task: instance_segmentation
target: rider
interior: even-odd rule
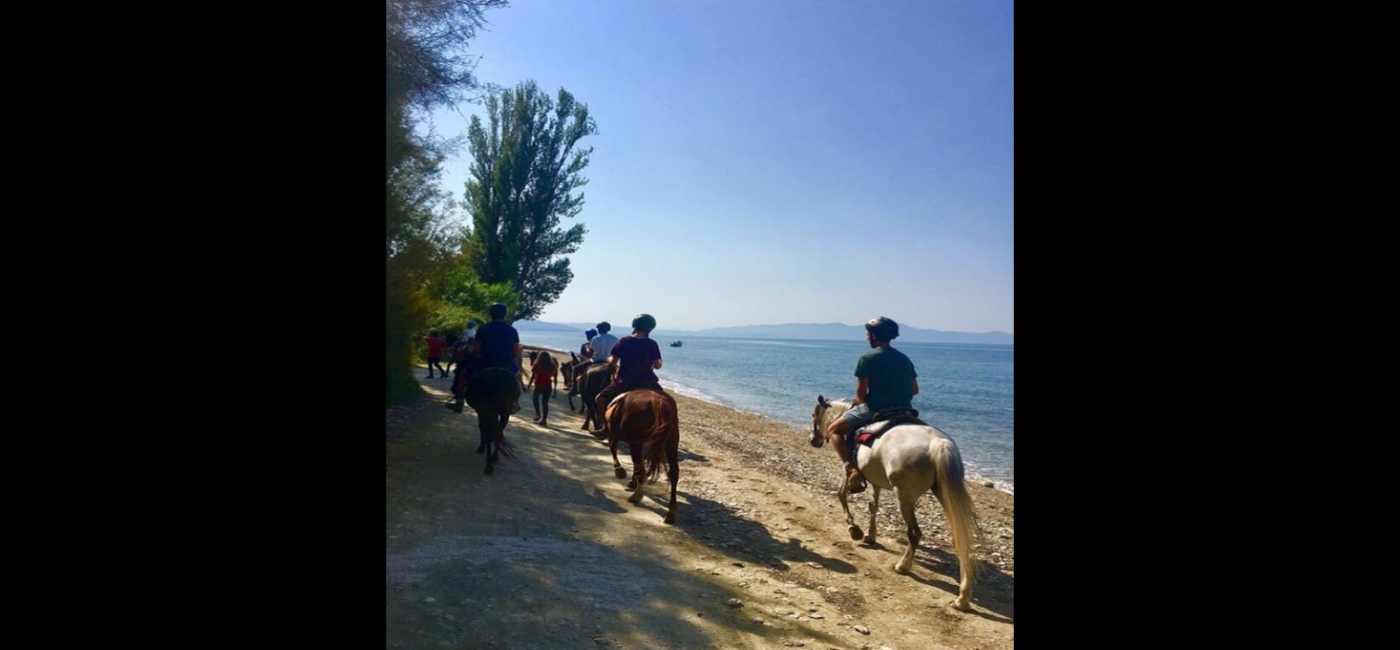
[[[585,361],[575,366],[574,371],[574,378],[579,378],[583,370],[594,364],[606,362],[613,347],[619,339],[614,335],[610,334],[611,326],[609,322],[603,321],[596,324],[596,330],[590,330],[591,334],[584,353]]]
[[[854,374],[858,380],[853,407],[828,426],[827,436],[847,469],[847,490],[853,494],[865,490],[866,483],[855,464],[855,454],[847,449],[846,440],[847,434],[871,422],[875,414],[884,408],[899,407],[911,408],[912,397],[919,392],[916,373],[913,363],[906,355],[890,346],[890,342],[899,335],[898,324],[891,319],[881,316],[870,320],[865,324],[866,338],[872,350],[859,358]]]
[[[571,375],[572,377],[571,390],[573,384],[576,384],[582,370],[592,363],[592,352],[590,347],[590,343],[593,338],[597,336],[597,331],[595,327],[585,331],[585,342],[580,345],[577,362],[572,365]]]
[[[575,356],[571,351],[572,361],[568,366],[569,370],[565,386],[565,390],[572,390],[575,382],[578,376],[578,371],[582,369],[591,359],[591,352],[589,346],[589,342],[597,333],[596,329],[590,329],[585,331],[585,342],[580,345],[579,353]]]
[[[515,360],[522,352],[522,348],[517,330],[505,320],[508,309],[505,304],[496,302],[488,310],[491,321],[483,325],[476,333],[472,345],[477,355],[468,365],[467,371],[469,379],[481,370],[489,368],[501,368],[515,376],[520,372]],[[463,396],[459,396],[447,407],[461,413]],[[512,405],[512,414],[521,410],[518,401]]]
[[[633,333],[618,340],[607,360],[615,370],[615,381],[601,391],[596,398],[597,413],[602,417],[609,402],[618,395],[637,388],[649,388],[665,394],[654,371],[662,367],[662,359],[658,344],[648,336],[656,326],[656,321],[651,315],[643,313],[636,316],[632,322]],[[601,438],[606,437],[606,432],[595,432],[593,436]],[[607,424],[605,419],[602,427],[607,430]]]
[[[598,334],[590,339],[589,344],[589,348],[592,353],[592,361],[599,362],[607,361],[614,346],[619,340],[617,336],[610,334],[611,326],[607,321],[602,321],[596,325]]]

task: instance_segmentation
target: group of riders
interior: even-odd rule
[[[645,388],[665,393],[654,371],[662,367],[660,348],[649,336],[657,325],[654,316],[642,313],[632,319],[632,334],[620,338],[610,333],[611,325],[606,320],[586,332],[587,341],[580,348],[580,362],[571,367],[572,372],[565,373],[566,388],[571,389],[583,371],[593,364],[606,363],[611,367],[613,380],[596,396],[600,411],[615,397],[630,390]],[[452,389],[453,397],[444,406],[461,414],[473,378],[483,371],[498,368],[518,376],[523,355],[518,331],[505,320],[508,309],[504,303],[495,303],[488,310],[490,321],[476,329],[476,321],[470,321],[464,335],[450,351],[457,366]],[[547,422],[547,393],[541,406],[537,393],[535,422]],[[552,366],[539,371],[540,360],[536,358],[536,376],[532,382],[538,387],[543,385],[538,375],[542,373],[547,377],[555,373]],[[438,359],[430,339],[429,368],[430,374]],[[551,358],[543,357],[549,367],[554,363]],[[511,413],[519,412],[520,407],[516,402]],[[605,429],[596,436],[607,437]],[[438,368],[446,377],[446,371],[438,364]]]
[[[847,491],[854,493],[866,490],[866,482],[856,466],[853,451],[854,432],[888,414],[912,410],[912,398],[919,393],[916,370],[907,355],[891,347],[890,342],[899,336],[898,323],[881,315],[865,323],[866,339],[872,350],[859,358],[854,372],[857,382],[853,406],[827,428],[826,434],[847,470]],[[663,364],[660,347],[649,335],[657,327],[654,316],[643,313],[632,318],[632,334],[620,338],[610,333],[612,326],[605,320],[585,332],[586,342],[580,346],[579,361],[565,376],[565,389],[575,389],[588,367],[606,362],[611,368],[612,380],[596,396],[597,413],[601,414],[615,397],[633,389],[649,389],[665,394],[655,373]],[[491,320],[477,328],[475,320],[470,322],[462,337],[451,350],[457,366],[452,391],[454,397],[444,406],[460,414],[472,378],[486,369],[498,368],[519,376],[522,348],[517,330],[505,320],[508,309],[504,303],[495,303],[487,310]],[[430,340],[429,359],[430,377],[437,359]],[[603,431],[593,434],[601,438],[608,437],[607,422],[602,421]],[[536,422],[543,422],[537,395]],[[546,419],[548,394],[544,397]],[[516,402],[511,413],[520,411]],[[552,375],[553,367],[545,370]]]

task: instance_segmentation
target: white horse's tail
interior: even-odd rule
[[[950,439],[936,436],[930,443],[929,451],[936,468],[936,481],[933,490],[943,506],[956,553],[960,559],[961,569],[970,578],[975,578],[979,567],[974,548],[975,538],[980,538],[980,529],[972,501],[964,480],[964,470],[958,449]]]

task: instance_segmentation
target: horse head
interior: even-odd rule
[[[816,448],[821,448],[825,440],[825,437],[822,431],[824,423],[824,419],[825,411],[832,405],[823,396],[819,394],[816,405],[812,414],[812,431],[809,441],[812,446]]]
[[[812,431],[809,441],[813,447],[821,448],[825,440],[825,432],[833,422],[851,408],[851,403],[839,400],[827,400],[820,393],[812,414]]]

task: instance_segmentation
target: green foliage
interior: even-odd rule
[[[453,261],[451,243],[442,231],[450,212],[449,197],[439,189],[441,164],[454,142],[415,132],[424,110],[451,102],[482,87],[471,71],[474,61],[464,53],[466,45],[484,23],[485,10],[507,6],[506,0],[386,0],[386,404],[422,395],[412,368],[415,351],[436,308],[432,294],[442,269]]]
[[[386,0],[386,102],[389,106],[408,104],[429,108],[458,101],[464,92],[478,88],[481,84],[472,74],[476,59],[465,54],[465,48],[476,32],[486,24],[485,12],[490,9],[508,7],[508,0]]]
[[[450,331],[461,332],[469,320],[475,320],[480,324],[490,321],[487,310],[492,303],[501,302],[508,305],[520,303],[520,297],[508,283],[487,284],[473,279],[455,279],[473,275],[470,265],[464,263],[452,270],[435,310],[428,320],[428,328],[444,332]]]
[[[541,91],[532,80],[485,99],[489,125],[473,115],[468,133],[468,145],[473,156],[472,179],[466,183],[465,203],[474,224],[465,248],[481,281],[488,283],[508,282],[520,297],[519,302],[507,302],[513,309],[507,320],[534,319],[563,292],[573,278],[567,254],[577,251],[587,231],[582,223],[561,230],[560,218],[574,218],[582,209],[584,196],[573,192],[588,183],[581,173],[588,163],[592,148],[574,150],[579,140],[598,131],[586,107],[561,87],[555,100]]]

